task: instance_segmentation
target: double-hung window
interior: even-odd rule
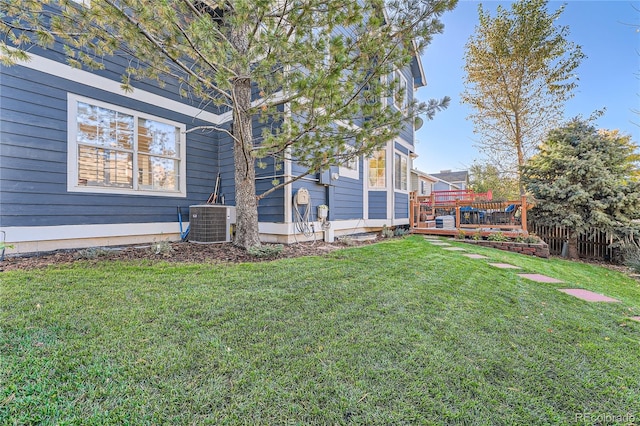
[[[407,157],[398,153],[395,153],[394,159],[395,177],[394,175],[395,189],[397,190],[406,191],[408,188],[408,184]]]
[[[69,191],[76,191],[175,196],[186,196],[185,179],[185,125],[107,104],[69,94],[69,167]]]
[[[408,108],[408,85],[406,79],[400,70],[396,70],[393,75],[394,80],[393,101],[396,108],[402,112],[406,112]]]
[[[339,166],[339,175],[353,179],[359,179],[359,156],[352,156],[355,149],[352,145],[345,145],[345,154],[351,157],[342,162]]]

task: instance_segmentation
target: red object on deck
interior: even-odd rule
[[[426,197],[426,203],[433,206],[447,205],[457,201],[466,201],[470,202],[479,201],[492,201],[492,192],[490,191],[483,193],[477,193],[472,190],[465,189],[467,190],[451,190],[433,191],[430,196]]]

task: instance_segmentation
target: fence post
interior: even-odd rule
[[[521,227],[524,232],[524,233],[528,233],[527,226],[527,199],[525,195],[521,196]]]

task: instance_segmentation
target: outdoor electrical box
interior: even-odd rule
[[[310,196],[308,190],[305,188],[301,188],[296,192],[295,197],[296,204],[301,205],[305,205],[309,204],[310,200]]]
[[[324,185],[326,186],[331,185],[331,177],[330,170],[326,170],[321,172],[317,173],[317,177],[319,185]]]
[[[215,243],[230,242],[232,239],[232,226],[236,221],[236,211],[234,206],[216,205],[206,204],[204,205],[193,205],[189,207],[189,223],[190,221],[189,241],[201,243]]]

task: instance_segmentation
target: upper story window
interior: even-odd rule
[[[408,176],[407,161],[407,157],[398,153],[395,153],[394,159],[395,177],[394,175],[395,189],[397,190],[406,191],[408,188]]]
[[[401,111],[406,112],[408,108],[408,85],[406,79],[400,70],[396,70],[393,75],[395,83],[393,94],[393,98],[394,106]]]
[[[125,194],[138,193],[147,195],[186,196],[185,137],[186,125],[169,121],[96,101],[69,95],[69,157],[69,191],[121,193]]]
[[[359,179],[359,156],[353,156],[339,165],[339,175],[342,176],[354,179]],[[345,148],[348,153],[352,153],[356,150],[351,146],[346,144]]]
[[[384,149],[375,152],[373,156],[369,160],[368,175],[369,187],[376,189],[382,189],[386,188],[386,152]]]

